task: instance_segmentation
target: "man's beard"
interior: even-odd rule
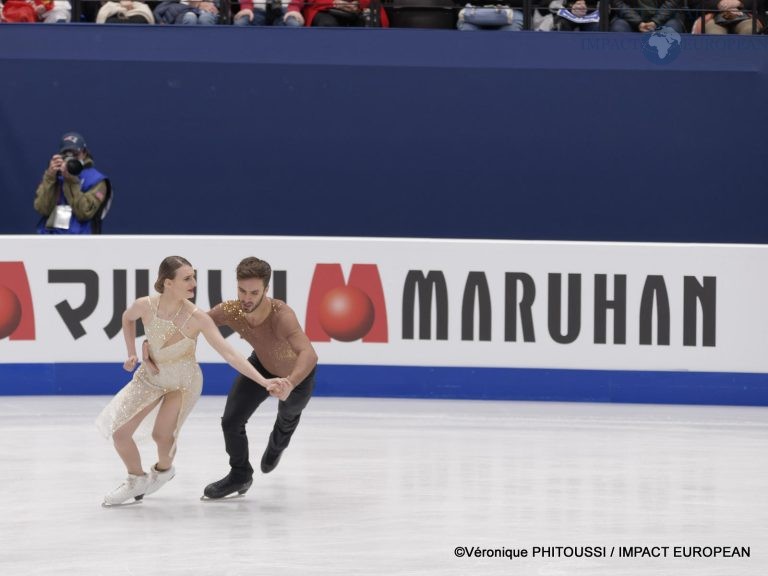
[[[253,305],[250,309],[246,308],[245,304],[241,301],[241,306],[242,310],[246,313],[249,313],[254,311],[260,306],[263,301],[265,297],[265,294],[263,294],[259,301]]]

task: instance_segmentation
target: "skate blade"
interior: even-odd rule
[[[109,504],[103,501],[101,505],[103,508],[119,508],[131,506],[139,504],[143,502],[143,495],[131,501],[115,504]]]
[[[241,499],[245,497],[245,493],[239,494],[241,493],[236,493],[220,498],[211,498],[204,495],[200,497],[200,500],[206,502],[222,502]]]

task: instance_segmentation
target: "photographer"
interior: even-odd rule
[[[53,155],[41,182],[37,189],[34,204],[35,210],[42,215],[37,227],[37,232],[41,234],[100,234],[102,221],[111,203],[111,186],[108,178],[94,168],[94,162],[87,149],[84,138],[79,134],[71,132],[63,135],[59,153]]]

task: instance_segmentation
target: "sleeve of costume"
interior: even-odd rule
[[[56,204],[57,199],[56,188],[56,176],[51,176],[46,172],[36,191],[36,196],[34,202],[34,209],[43,216],[49,215],[53,210]]]
[[[83,221],[92,219],[101,205],[106,195],[107,189],[106,184],[103,180],[86,192],[82,192],[79,181],[73,182],[69,180],[65,180],[64,187],[64,191],[68,201],[72,207],[75,217],[79,220]]]

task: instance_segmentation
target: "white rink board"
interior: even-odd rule
[[[768,303],[764,292],[768,282],[768,247],[748,245],[639,244],[395,239],[287,237],[205,237],[139,236],[64,237],[0,236],[0,263],[22,262],[27,275],[34,308],[35,340],[0,339],[0,363],[121,362],[126,354],[121,333],[111,338],[103,330],[113,317],[114,270],[126,270],[128,301],[135,299],[135,271],[148,269],[150,284],[154,282],[158,265],[164,256],[178,254],[190,260],[198,272],[197,305],[209,309],[208,272],[221,271],[223,299],[236,298],[235,266],[243,257],[254,255],[269,261],[274,270],[285,272],[287,300],[304,326],[311,283],[317,264],[340,264],[346,280],[354,264],[374,264],[380,275],[386,309],[386,342],[314,342],[322,363],[352,365],[533,368],[734,372],[768,372]],[[409,271],[440,271],[445,279],[448,299],[448,339],[436,340],[435,313],[429,341],[419,339],[418,304],[414,324],[415,338],[403,338],[404,283]],[[696,305],[697,325],[696,345],[683,345],[684,277],[713,278],[716,285],[715,346],[702,344],[702,308]],[[608,275],[608,299],[612,297],[615,275],[626,275],[626,344],[613,343],[613,311],[607,312],[608,343],[595,343],[594,308],[596,275]],[[558,343],[551,335],[548,320],[548,275],[559,274],[562,279],[562,331],[566,329],[568,274],[580,274],[580,333],[572,343]],[[535,297],[531,305],[535,341],[524,342],[518,313],[517,341],[505,341],[505,277],[507,273],[527,274],[535,284]],[[92,270],[98,275],[99,297],[94,312],[81,322],[86,334],[76,340],[55,307],[64,300],[76,309],[85,299],[84,284],[49,282],[50,270]],[[641,298],[649,276],[661,277],[669,299],[669,345],[658,345],[655,321],[652,344],[639,343]],[[476,318],[472,340],[462,340],[462,302],[469,273],[482,272],[487,281],[491,306],[491,341],[479,341]],[[223,362],[203,339],[198,347],[201,362]],[[237,346],[246,353],[249,348],[239,341]]]

